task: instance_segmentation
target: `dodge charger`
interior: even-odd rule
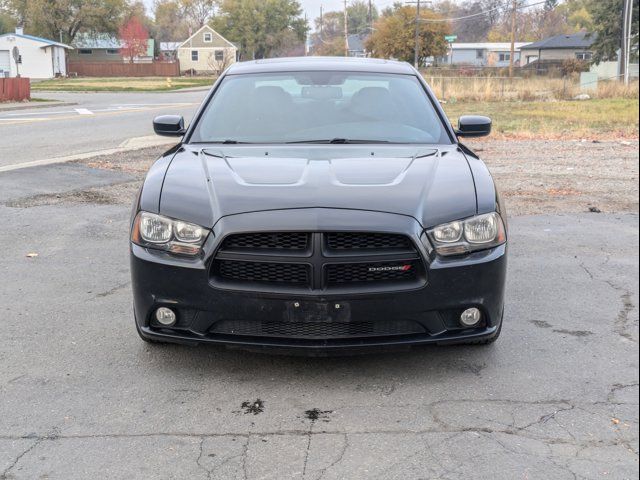
[[[436,343],[490,344],[498,338],[502,327],[507,257],[506,211],[486,165],[459,139],[490,134],[491,119],[477,115],[460,116],[456,128],[450,123],[430,87],[412,66],[400,62],[368,59],[300,58],[236,63],[220,76],[187,128],[181,116],[163,115],[153,120],[156,134],[175,137],[179,142],[152,165],[136,199],[131,220],[130,253],[136,331],[144,341],[155,343],[216,344],[239,348],[329,353]]]

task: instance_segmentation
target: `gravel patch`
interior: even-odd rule
[[[510,216],[538,214],[573,213],[587,212],[598,213],[611,213],[638,212],[639,207],[638,194],[638,142],[560,141],[521,141],[489,139],[467,143],[488,165],[505,200]],[[94,168],[116,170],[132,174],[142,181],[147,170],[166,148],[155,147],[135,151],[94,158],[80,163]],[[100,187],[48,199],[55,202],[131,203],[139,187],[139,181],[105,187]],[[28,199],[32,201],[43,201],[44,199]]]

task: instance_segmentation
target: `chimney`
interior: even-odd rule
[[[15,34],[18,35],[24,35],[24,27],[21,25],[17,25],[15,29]]]

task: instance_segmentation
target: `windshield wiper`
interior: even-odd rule
[[[285,142],[288,144],[379,144],[392,143],[385,140],[362,140],[356,139],[336,138],[331,139],[309,140]]]

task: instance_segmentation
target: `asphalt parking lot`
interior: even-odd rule
[[[0,308],[3,330],[0,355],[0,479],[160,478],[165,479],[347,479],[369,478],[392,479],[478,478],[505,479],[625,479],[638,478],[638,207],[594,213],[554,210],[554,214],[521,215],[511,218],[511,249],[504,334],[495,345],[422,348],[406,352],[340,358],[308,358],[265,355],[203,347],[149,346],[138,339],[133,326],[128,263],[128,201],[114,201],[119,185],[133,185],[140,180],[135,172],[70,163],[0,173],[0,243],[4,249],[0,268]]]

